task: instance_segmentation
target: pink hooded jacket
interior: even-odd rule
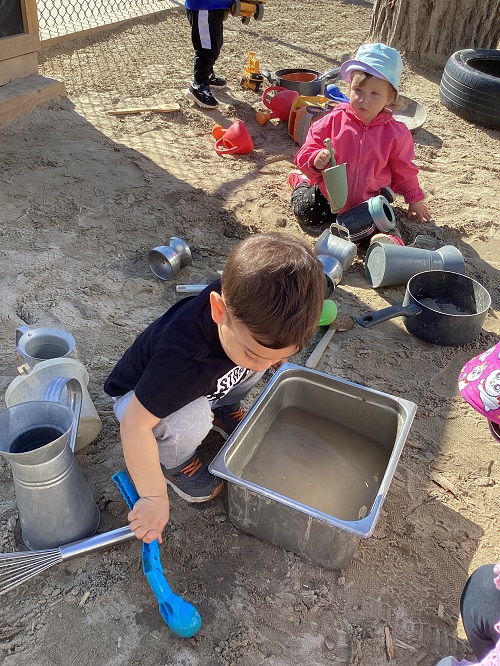
[[[332,111],[311,125],[305,142],[296,155],[294,161],[297,166],[309,179],[311,184],[317,184],[324,196],[328,198],[321,171],[314,167],[314,159],[319,151],[325,149],[324,139],[330,137],[337,164],[347,163],[348,198],[345,206],[340,212],[347,210],[378,194],[383,187],[389,186],[398,194],[403,195],[407,204],[423,200],[425,196],[417,181],[418,168],[413,162],[414,156],[414,145],[411,133],[404,123],[394,120],[391,113],[382,112],[366,126],[355,114],[349,103],[340,103]]]

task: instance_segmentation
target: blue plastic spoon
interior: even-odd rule
[[[196,608],[181,597],[173,593],[167,582],[163,573],[163,568],[161,564],[158,541],[156,540],[149,544],[143,542],[142,553],[142,561],[143,571],[159,603],[159,612],[172,632],[181,637],[189,638],[197,634],[201,628],[202,624],[201,618]],[[124,470],[113,475],[112,478],[120,491],[130,510],[140,498],[128,475]]]

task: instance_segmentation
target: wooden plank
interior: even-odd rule
[[[15,79],[18,79],[38,74],[38,63],[36,53],[29,53],[24,55],[4,61],[0,63],[0,88]]]
[[[146,112],[166,113],[171,112],[179,111],[181,106],[177,103],[167,103],[163,105],[156,107],[127,108],[121,109],[111,110],[107,112],[110,115],[121,115],[138,114]]]
[[[38,33],[34,34],[27,34],[10,37],[0,38],[0,62],[11,59],[21,55],[36,52],[40,47],[40,43]]]
[[[21,8],[22,12],[25,31],[26,33],[38,35],[39,28],[38,23],[38,18],[36,0],[21,0]]]
[[[25,113],[48,101],[56,97],[65,95],[64,83],[38,75],[33,75],[12,82],[4,86],[0,87],[0,122],[5,122]]]
[[[321,358],[333,336],[336,332],[333,322],[332,327],[325,332],[322,337],[305,363],[305,367],[314,369],[318,364]]]

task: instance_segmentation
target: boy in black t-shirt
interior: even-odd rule
[[[216,429],[230,433],[244,414],[239,408],[239,402],[270,367],[278,365],[302,349],[316,330],[323,304],[325,287],[323,268],[312,252],[300,239],[287,234],[265,233],[250,236],[238,244],[229,257],[221,280],[213,283],[197,296],[181,300],[141,333],[117,364],[105,383],[105,390],[115,400],[114,411],[120,423],[120,432],[126,464],[140,497],[128,517],[136,537],[148,543],[158,538],[161,543],[161,533],[169,518],[168,485],[188,502],[203,502],[215,497],[222,487],[222,481],[212,475],[196,455],[196,450],[211,428],[214,415]]]

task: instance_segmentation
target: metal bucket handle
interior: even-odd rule
[[[71,430],[68,442],[70,449],[74,452],[75,448],[78,428],[82,406],[82,388],[79,380],[75,378],[59,377],[51,380],[46,389],[42,399],[44,401],[50,401],[59,402],[64,388],[67,387],[67,404],[72,410],[74,414]]]
[[[345,236],[340,235],[340,237],[351,242],[352,242],[350,232],[348,228],[336,222],[330,224],[330,233],[333,233],[331,228],[336,228],[339,232],[340,234],[344,234]]]

